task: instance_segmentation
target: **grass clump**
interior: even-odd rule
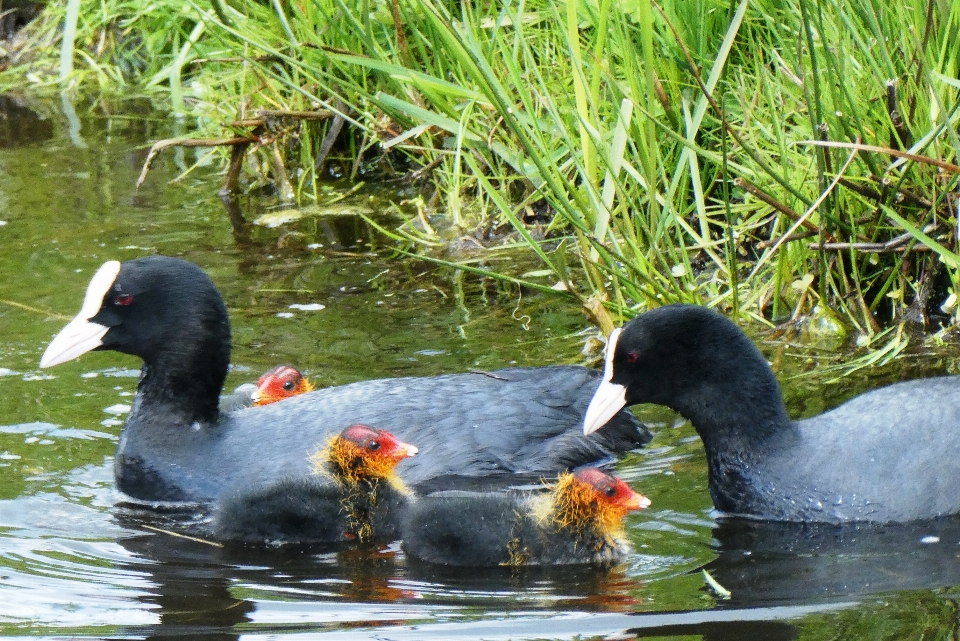
[[[907,317],[956,324],[960,266],[956,234],[960,5],[944,0],[908,0],[890,4],[871,0],[635,1],[588,0],[499,2],[480,5],[418,0],[355,5],[338,1],[217,0],[211,5],[160,2],[120,19],[120,2],[102,19],[81,18],[77,31],[78,77],[128,82],[119,62],[110,70],[89,48],[119,32],[113,52],[155,51],[143,59],[145,85],[167,90],[174,109],[198,115],[207,131],[229,123],[231,134],[250,133],[242,124],[251,114],[327,110],[332,116],[323,120],[264,119],[252,138],[261,179],[288,174],[293,198],[317,199],[322,166],[334,155],[343,159],[344,175],[357,176],[369,161],[412,172],[425,186],[426,208],[457,230],[470,231],[486,246],[504,225],[544,264],[535,276],[511,277],[545,289],[552,284],[578,298],[605,325],[608,310],[628,316],[645,307],[673,301],[697,302],[772,321],[812,316],[850,326],[868,343],[888,322]],[[430,223],[403,234],[407,241],[434,242]],[[138,27],[147,17],[168,27],[163,41]]]

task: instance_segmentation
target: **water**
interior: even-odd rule
[[[158,532],[164,518],[129,506],[113,487],[112,457],[136,380],[138,360],[115,353],[93,353],[49,371],[36,367],[46,343],[79,307],[88,279],[102,262],[158,252],[186,257],[206,269],[221,289],[231,314],[235,346],[228,386],[251,380],[280,361],[295,363],[323,386],[383,376],[422,375],[506,366],[580,362],[584,320],[572,302],[559,297],[517,293],[516,288],[419,261],[389,260],[391,244],[354,216],[312,216],[272,230],[242,223],[266,212],[267,200],[242,199],[230,213],[217,198],[217,165],[199,166],[174,183],[169,182],[206,155],[207,151],[164,151],[139,193],[132,189],[150,141],[173,136],[178,129],[162,117],[134,116],[143,105],[96,105],[73,114],[58,105],[34,105],[5,99],[0,159],[0,620],[0,634],[7,636],[181,636],[229,638],[328,633],[344,639],[547,639],[700,636],[710,639],[937,638],[956,635],[958,603],[952,585],[960,585],[960,527],[954,521],[897,528],[816,528],[717,520],[711,512],[703,451],[691,427],[666,410],[640,408],[641,416],[658,434],[648,451],[625,458],[617,472],[654,501],[652,508],[627,519],[635,553],[614,569],[569,568],[451,571],[411,562],[396,548],[224,549]],[[886,372],[833,385],[816,378],[791,379],[785,388],[794,413],[814,414],[863,388],[902,374]],[[346,209],[372,212],[383,221],[389,203],[415,194],[363,188],[342,202]],[[809,368],[820,356],[797,347],[767,345],[771,360],[786,370]],[[911,362],[906,376],[946,369],[946,353]],[[725,600],[706,587],[703,567],[733,594]],[[498,258],[476,254],[495,268],[536,269]]]

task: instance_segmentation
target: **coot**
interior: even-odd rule
[[[262,406],[314,390],[312,383],[295,368],[289,365],[279,365],[263,375],[258,380],[257,389],[251,394],[252,404],[256,406]]]
[[[129,496],[146,501],[192,501],[215,506],[224,497],[230,497],[232,509],[243,511],[246,491],[257,502],[271,486],[309,480],[314,472],[310,459],[318,445],[355,422],[388,430],[407,442],[416,443],[422,453],[399,470],[408,485],[450,474],[481,476],[527,472],[548,474],[611,457],[649,442],[649,432],[627,411],[616,414],[602,433],[585,437],[580,429],[583,413],[600,373],[581,367],[563,366],[512,369],[430,377],[373,380],[313,391],[273,404],[227,413],[218,412],[218,401],[230,358],[230,328],[225,306],[215,286],[201,269],[181,259],[153,256],[121,263],[114,261],[104,264],[90,281],[81,311],[51,342],[41,360],[42,368],[62,363],[91,350],[114,350],[139,356],[144,361],[137,392],[120,439],[114,466],[118,487]]]
[[[397,536],[399,514],[410,492],[395,473],[396,464],[418,452],[417,448],[402,442],[388,432],[359,424],[347,428],[311,457],[315,466],[315,476],[270,484],[258,489],[256,479],[234,496],[227,496],[219,502],[212,516],[212,537],[219,540],[252,543],[321,543],[347,541],[368,542],[378,540],[391,540]]]
[[[313,390],[315,386],[294,367],[287,365],[279,365],[261,376],[256,384],[248,383],[243,384],[234,389],[230,394],[222,395],[219,401],[219,412],[234,411],[254,406],[266,405],[293,396]]]
[[[628,552],[629,548],[622,530],[622,520],[629,511],[646,508],[651,504],[647,498],[635,492],[623,481],[596,468],[588,467],[573,473],[564,473],[545,492],[535,493],[520,491],[479,492],[443,491],[417,498],[404,511],[401,531],[404,551],[413,558],[433,563],[456,566],[498,566],[550,565],[617,562]]]
[[[794,422],[788,416],[776,378],[761,352],[734,323],[713,310],[691,305],[670,305],[642,313],[608,338],[604,376],[585,415],[584,432],[590,435],[625,406],[649,402],[670,407],[691,421],[703,441],[707,455],[710,491],[715,505],[721,511],[772,520],[840,523],[850,521],[901,522],[960,513],[960,377],[930,378],[894,384],[865,393],[822,415]]]

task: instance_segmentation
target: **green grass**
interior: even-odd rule
[[[420,169],[428,210],[462,233],[504,226],[544,264],[534,275],[502,275],[543,289],[560,282],[606,326],[605,308],[621,316],[674,300],[702,303],[768,322],[831,315],[853,329],[865,345],[910,308],[931,309],[956,324],[960,264],[956,234],[960,8],[948,0],[867,0],[641,1],[456,3],[416,0],[358,4],[331,0],[215,0],[212,4],[102,0],[99,11],[84,7],[73,40],[72,80],[112,91],[144,90],[198,120],[202,135],[224,135],[224,126],[258,110],[332,109],[341,119],[311,123],[289,118],[269,132],[271,143],[249,153],[262,161],[248,163],[248,183],[300,176],[291,187],[301,202],[319,198],[315,166],[329,128],[344,125],[335,152],[356,170],[361,160],[382,167]],[[0,84],[30,73],[38,86],[62,84],[40,53],[0,74]],[[52,6],[30,31],[36,52],[60,38],[64,9]],[[386,231],[428,255],[440,240],[429,225]],[[547,221],[536,226],[527,221],[532,211],[547,211]],[[868,148],[901,149],[900,157]],[[818,146],[817,141],[846,143],[838,147]]]

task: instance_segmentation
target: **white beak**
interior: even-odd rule
[[[589,435],[602,427],[620,411],[626,404],[625,396],[626,390],[624,386],[603,381],[600,385],[594,395],[586,411],[584,421],[584,434]]]
[[[584,434],[589,435],[602,427],[626,405],[626,388],[622,385],[612,383],[613,371],[613,360],[621,329],[613,329],[608,338],[605,355],[605,365],[603,378],[587,408],[584,419]]]
[[[48,346],[40,361],[40,368],[51,367],[71,360],[101,345],[103,337],[110,328],[90,321],[99,311],[107,291],[112,287],[119,273],[121,264],[117,261],[110,261],[102,265],[90,281],[81,310],[54,338]]]

